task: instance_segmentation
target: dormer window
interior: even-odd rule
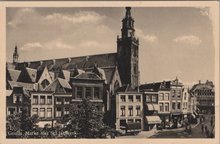
[[[50,84],[48,80],[46,79],[44,79],[41,83],[41,84],[44,90],[49,84]]]

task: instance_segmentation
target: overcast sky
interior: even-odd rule
[[[18,44],[19,58],[20,62],[47,59],[69,57],[116,52],[116,43],[117,35],[120,35],[121,21],[125,14],[125,8],[7,8],[7,21],[7,61],[12,61],[12,57],[15,45]],[[212,30],[212,22],[210,18],[210,12],[208,8],[149,8],[136,8],[131,9],[132,15],[135,21],[136,36],[140,38],[139,54],[141,83],[156,81],[160,81],[166,79],[173,79],[177,76],[185,83],[197,82],[199,80],[214,80],[214,50]]]

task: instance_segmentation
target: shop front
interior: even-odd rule
[[[156,128],[161,125],[161,120],[159,116],[158,115],[155,115],[151,116],[145,116],[145,130],[149,131],[150,130]]]
[[[170,127],[174,128],[177,128],[182,126],[183,120],[183,115],[179,112],[175,112],[177,113],[171,113],[171,122],[174,124]]]

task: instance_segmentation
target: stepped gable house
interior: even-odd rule
[[[108,53],[96,55],[83,56],[79,57],[72,57],[57,59],[44,60],[25,62],[19,62],[19,50],[16,45],[13,55],[13,63],[7,62],[6,67],[6,84],[7,90],[14,90],[12,89],[18,86],[30,91],[44,91],[56,80],[61,78],[64,83],[68,83],[72,87],[72,80],[79,75],[89,72],[93,73],[99,77],[104,80],[103,95],[104,107],[105,111],[109,111],[111,108],[111,96],[114,95],[117,89],[122,86],[129,86],[133,88],[138,87],[139,77],[139,62],[138,58],[139,40],[135,36],[134,20],[131,14],[131,8],[126,6],[126,11],[125,16],[122,21],[121,36],[117,36],[117,53]]]

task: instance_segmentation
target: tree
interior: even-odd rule
[[[24,136],[26,131],[32,131],[35,125],[38,121],[38,117],[37,115],[33,115],[32,117],[29,116],[28,111],[27,109],[23,108],[21,113],[13,114],[14,115],[9,115],[7,118],[7,133],[10,132],[16,132],[20,131],[22,134],[22,136]]]
[[[81,101],[83,102],[78,105],[72,105],[70,109],[70,115],[71,121],[70,126],[71,124],[71,130],[77,133],[78,135],[78,137],[87,138],[93,138],[100,137],[101,134],[99,132],[106,128],[105,127],[103,121],[103,113],[97,110],[94,104],[88,99],[84,99]]]

